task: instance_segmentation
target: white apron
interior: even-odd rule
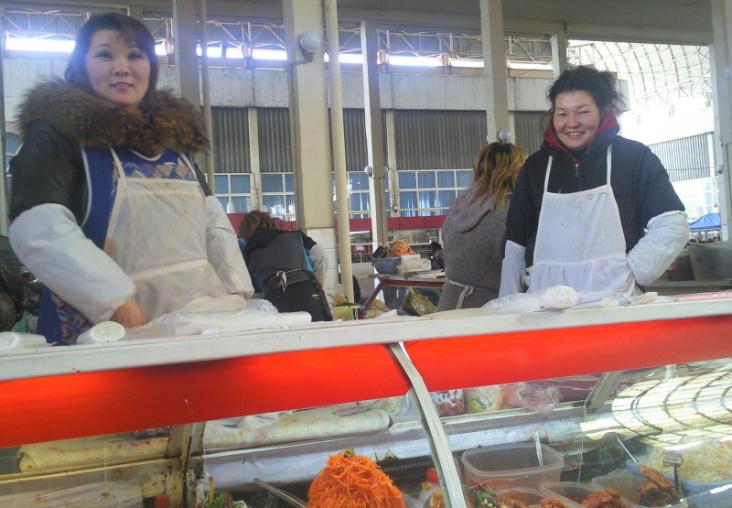
[[[104,249],[132,280],[136,288],[135,298],[148,320],[179,309],[192,301],[202,297],[217,297],[226,295],[227,291],[207,258],[205,198],[198,180],[146,178],[128,178],[115,151],[110,149],[118,175],[117,190],[110,218]],[[182,160],[193,170],[191,163],[181,155]]]
[[[637,293],[635,279],[628,265],[625,240],[616,201],[611,186],[611,145],[607,151],[607,181],[605,185],[589,190],[566,194],[547,192],[553,159],[550,155],[548,160],[534,253],[534,264],[529,270],[529,293],[558,285],[570,286],[580,294],[581,302],[596,301],[608,296],[631,296]]]

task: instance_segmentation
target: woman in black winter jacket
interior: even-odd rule
[[[63,80],[44,81],[29,92],[18,117],[24,145],[11,162],[12,185],[9,238],[16,255],[45,285],[37,330],[51,342],[74,344],[77,337],[98,322],[113,320],[130,329],[203,298],[232,301],[228,294],[251,294],[253,288],[237,247],[236,236],[220,203],[211,193],[189,157],[208,145],[200,116],[191,104],[157,88],[158,64],[153,36],[139,20],[115,12],[93,16],[81,27]]]
[[[638,291],[637,286],[650,284],[665,271],[687,242],[689,234],[684,206],[676,194],[660,161],[645,145],[619,136],[619,126],[616,120],[618,97],[611,74],[584,67],[564,71],[549,91],[552,120],[545,133],[543,146],[528,159],[520,173],[512,196],[507,219],[506,244],[502,269],[500,297],[523,291],[538,291],[554,285],[569,285],[579,292],[585,302],[608,296],[630,296]]]
[[[247,213],[241,223],[240,234],[245,242],[243,255],[256,289],[281,312],[291,312],[304,311],[310,313],[313,321],[332,321],[332,315],[322,287],[315,277],[311,263],[306,251],[305,242],[311,250],[315,242],[300,231],[281,231],[269,214],[261,211],[252,211]]]

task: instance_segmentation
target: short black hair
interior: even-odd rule
[[[622,109],[622,101],[616,87],[616,79],[612,73],[605,71],[599,71],[589,66],[578,66],[565,70],[554,82],[549,90],[548,95],[551,105],[550,111],[554,111],[556,97],[560,94],[565,92],[584,91],[591,95],[597,106],[602,111],[609,110],[616,113]]]
[[[134,18],[118,13],[106,13],[92,16],[80,29],[76,37],[76,43],[69,60],[64,76],[66,81],[87,91],[93,93],[86,66],[85,59],[95,33],[100,30],[110,30],[117,31],[130,41],[135,43],[147,56],[150,63],[150,74],[148,88],[141,103],[150,105],[154,100],[159,70],[158,58],[155,52],[155,41],[151,33],[143,23]]]

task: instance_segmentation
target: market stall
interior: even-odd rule
[[[354,462],[343,450],[351,449],[372,475],[376,463],[409,505],[470,506],[461,493],[486,498],[489,487],[500,494],[508,488],[573,505],[612,485],[630,507],[644,480],[636,461],[674,479],[663,458],[671,452],[681,456],[677,474],[686,506],[731,506],[725,487],[732,479],[723,467],[697,465],[705,458],[724,458],[732,431],[730,414],[732,301],[726,292],[646,305],[502,315],[479,309],[448,312],[425,317],[309,325],[269,331],[153,339],[0,355],[0,495],[22,507],[30,495],[38,507],[69,495],[74,499],[98,499],[101,493],[125,507],[155,502],[190,507],[224,491],[251,506],[288,506],[271,488],[312,503],[311,486],[332,458]],[[698,469],[714,473],[699,476]]]

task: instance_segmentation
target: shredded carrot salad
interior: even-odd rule
[[[341,454],[330,456],[327,464],[311,484],[308,493],[308,508],[406,508],[402,493],[394,485],[391,479],[368,457],[356,455],[350,449]]]

